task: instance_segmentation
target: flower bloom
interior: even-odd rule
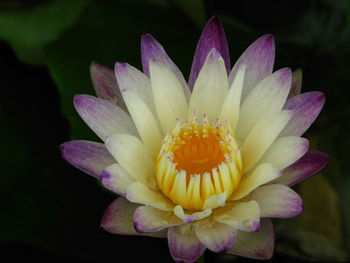
[[[104,143],[85,141],[70,141],[61,145],[63,157],[74,166],[99,179],[106,188],[120,195],[106,210],[102,220],[102,227],[109,232],[116,234],[143,235],[168,238],[170,253],[175,261],[192,262],[202,255],[206,248],[216,252],[225,252],[251,258],[266,259],[271,258],[274,247],[274,234],[271,218],[284,218],[293,217],[302,213],[302,200],[290,187],[314,174],[324,167],[329,157],[323,152],[308,151],[309,142],[302,135],[316,118],[324,104],[324,95],[320,92],[307,92],[300,95],[301,75],[298,71],[293,75],[289,67],[272,72],[275,54],[274,41],[272,35],[264,35],[249,46],[231,69],[226,38],[221,24],[215,16],[207,23],[197,46],[188,83],[159,43],[149,34],[143,34],[141,44],[143,73],[128,64],[116,62],[115,71],[96,63],[91,64],[92,79],[98,98],[87,95],[76,95],[73,103],[82,118]]]

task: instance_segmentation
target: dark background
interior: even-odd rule
[[[128,262],[171,262],[166,240],[140,237],[110,235],[100,228],[100,220],[105,208],[116,196],[102,188],[95,179],[72,167],[61,158],[58,145],[70,139],[98,139],[80,119],[73,107],[73,95],[79,93],[94,94],[89,74],[89,63],[94,60],[112,67],[116,61],[125,61],[141,69],[140,50],[140,36],[147,31],[160,41],[170,56],[188,78],[196,44],[203,26],[212,15],[218,16],[223,23],[229,44],[232,65],[249,44],[265,33],[273,33],[276,41],[276,56],[275,69],[288,66],[294,69],[303,68],[303,91],[319,90],[326,94],[326,104],[317,121],[305,135],[311,142],[311,148],[327,152],[331,159],[329,165],[319,174],[294,188],[304,199],[304,213],[297,218],[285,220],[275,220],[276,238],[276,251],[272,262],[349,261],[350,241],[350,171],[348,159],[350,155],[350,106],[349,101],[350,75],[350,2],[346,0],[240,1],[208,0],[108,0],[21,0],[11,1],[0,0],[0,161],[0,262],[59,262],[71,260],[78,262],[124,262],[126,257]],[[204,262],[254,262],[248,259],[211,253],[206,251]]]

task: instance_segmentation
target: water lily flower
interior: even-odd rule
[[[91,76],[98,97],[77,94],[74,99],[75,108],[86,123],[100,138],[103,143],[80,140],[67,142],[61,145],[63,157],[71,164],[102,181],[104,186],[120,196],[106,210],[102,219],[102,227],[110,233],[128,235],[142,235],[167,238],[171,255],[177,262],[192,262],[199,258],[206,249],[216,252],[225,252],[250,258],[267,259],[272,256],[274,248],[274,232],[271,218],[287,218],[299,215],[303,210],[302,200],[290,187],[316,173],[326,165],[328,157],[325,153],[308,150],[309,144],[307,139],[301,137],[316,118],[324,104],[325,96],[320,92],[309,92],[300,94],[301,82],[301,72],[292,73],[288,67],[273,71],[275,53],[274,38],[270,35],[262,36],[247,48],[231,69],[228,46],[223,28],[219,20],[213,16],[207,24],[197,45],[188,83],[160,44],[149,34],[142,35],[141,46],[143,72],[126,63],[116,62],[114,71],[97,63],[91,64]]]

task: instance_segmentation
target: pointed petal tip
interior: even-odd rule
[[[128,66],[128,63],[124,62],[116,62],[115,65],[114,69],[116,73],[126,70]]]

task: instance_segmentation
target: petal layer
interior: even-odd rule
[[[122,110],[127,111],[126,106],[119,89],[113,69],[98,63],[92,62],[90,66],[90,73],[92,82],[95,90],[98,97],[109,101],[114,104],[118,105]]]
[[[193,230],[191,224],[182,225],[169,228],[168,235],[168,243],[171,255],[176,262],[183,262],[188,263],[196,261],[203,253],[205,251],[205,247],[199,240]]]
[[[229,52],[227,44],[226,38],[223,27],[220,21],[216,17],[212,17],[208,22],[203,31],[200,38],[198,43],[196,49],[193,62],[189,79],[189,86],[192,91],[198,76],[210,51],[214,48],[217,50],[222,57],[224,61],[227,75],[230,69],[230,61]]]
[[[122,133],[126,133],[131,134],[137,136],[137,131],[133,122],[129,115],[117,106],[108,101],[88,95],[76,95],[74,98],[74,105],[79,114],[82,118],[93,131],[104,141],[106,137],[115,134]]]
[[[162,230],[169,227],[183,224],[183,222],[171,212],[163,211],[147,206],[141,206],[136,209],[133,218],[134,226],[137,232],[142,233],[158,231]]]
[[[188,113],[189,119],[193,118],[194,111],[200,120],[205,113],[207,115],[209,122],[214,122],[219,115],[223,103],[228,92],[228,83],[226,71],[224,61],[216,49],[212,49],[208,55],[195,83],[192,95],[190,100]]]
[[[154,37],[149,34],[143,34],[141,40],[141,53],[143,70],[146,76],[150,77],[150,71],[149,66],[150,60],[155,60],[160,62],[168,68],[174,73],[181,85],[188,100],[190,96],[190,91],[188,87],[187,83],[183,76],[181,72],[171,59],[169,58],[164,49],[160,44]]]
[[[308,151],[303,157],[293,164],[285,169],[284,168],[283,174],[279,178],[274,181],[274,183],[283,184],[283,185],[292,186],[310,177],[318,172],[327,164],[329,160],[329,156],[325,153],[317,151]]]
[[[101,172],[101,181],[104,186],[108,189],[116,193],[125,197],[127,188],[131,183],[135,182],[135,179],[122,168],[119,164],[116,163],[109,166]]]
[[[155,179],[155,165],[153,160],[149,153],[145,147],[138,138],[130,135],[123,134],[119,134],[108,137],[105,144],[110,153],[111,153],[125,171],[131,175],[134,179],[143,183],[152,189],[157,189]]]
[[[247,198],[250,199],[255,200],[259,205],[261,213],[261,217],[288,218],[296,216],[300,214],[303,210],[303,204],[301,199],[299,195],[294,191],[288,187],[284,185],[274,184],[268,184],[260,187],[253,191]]]
[[[203,245],[212,251],[217,252],[225,252],[229,250],[233,245],[236,239],[237,233],[237,229],[233,227],[226,224],[219,223],[209,219],[205,219],[207,220],[202,220],[198,222],[194,223],[194,230],[198,238]]]
[[[298,70],[293,71],[292,78],[292,83],[290,91],[287,99],[289,99],[300,94],[301,90],[302,82],[302,70],[300,69],[296,69]]]
[[[237,61],[229,75],[229,83],[232,83],[237,73],[240,66],[245,64],[247,67],[247,71],[245,77],[244,85],[242,93],[242,100],[244,100],[247,96],[257,84],[267,76],[272,73],[275,56],[275,47],[274,40],[273,36],[268,34],[261,37],[251,44],[244,52]]]
[[[257,232],[252,232],[252,233],[240,231],[238,232],[237,239],[233,247],[228,252],[228,253],[245,257],[255,259],[269,259],[272,257],[274,249],[274,232],[272,223],[270,219],[262,219],[260,223],[260,230]]]
[[[280,136],[289,136],[291,135],[300,136],[307,130],[317,117],[321,110],[324,104],[325,100],[325,95],[321,92],[307,92],[294,97],[288,100],[284,106],[284,109],[293,111],[293,116],[289,123],[285,127]]]
[[[97,178],[100,178],[101,172],[108,166],[116,162],[115,160],[106,148],[104,144],[99,143],[95,142],[81,140],[72,141],[66,142],[60,145],[61,153],[64,159],[72,165],[88,174]]]

